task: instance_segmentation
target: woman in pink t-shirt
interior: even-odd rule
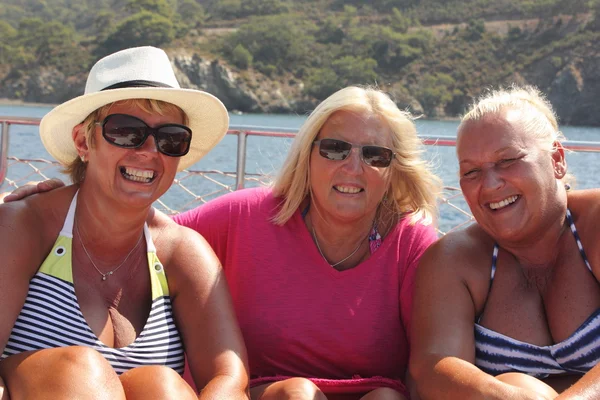
[[[409,114],[400,110],[390,98],[379,90],[350,87],[339,91],[324,101],[307,119],[293,142],[288,156],[272,188],[245,189],[220,197],[199,208],[177,216],[176,221],[200,232],[211,245],[223,264],[249,354],[252,398],[269,399],[301,398],[306,399],[403,399],[408,397],[404,384],[408,360],[409,328],[414,274],[420,256],[437,237],[431,223],[436,211],[436,196],[440,183],[419,156],[421,144]]]
[[[436,195],[440,188],[439,180],[420,157],[421,143],[409,114],[400,110],[390,98],[379,90],[350,87],[336,92],[317,107],[299,131],[279,175],[271,188],[246,189],[222,196],[200,207],[175,217],[176,221],[200,232],[212,246],[224,267],[239,323],[248,349],[252,399],[407,399],[408,393],[405,384],[409,351],[409,330],[414,274],[421,255],[437,238],[432,222],[436,213]]]

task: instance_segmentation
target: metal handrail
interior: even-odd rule
[[[244,187],[246,162],[247,142],[247,136],[253,136],[291,138],[295,136],[297,129],[291,128],[244,125],[231,125],[227,133],[238,136],[236,175],[236,190]],[[40,125],[41,118],[7,117],[0,117],[0,123],[2,126],[0,141],[0,183],[2,183],[6,174],[9,129],[11,125]],[[564,148],[579,152],[600,152],[600,142],[584,141],[565,141],[562,143]],[[456,146],[456,140],[455,136],[437,135],[419,135],[425,145],[446,146]]]
[[[8,156],[8,148],[9,126],[7,122],[2,122],[0,133],[0,184],[3,182],[7,172]]]

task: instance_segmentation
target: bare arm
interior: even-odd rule
[[[23,199],[34,194],[45,192],[58,188],[65,186],[65,183],[59,179],[55,178],[40,182],[30,182],[16,189],[12,192],[6,192],[0,194],[0,205],[2,202],[6,203]]]
[[[452,235],[431,246],[421,260],[417,273],[413,313],[410,373],[416,383],[416,391],[422,400],[435,399],[540,399],[545,398],[537,393],[507,384],[482,371],[474,365],[475,357],[474,328],[475,306],[472,294],[473,277],[466,276],[469,270],[466,266],[471,260],[473,249],[463,250]]]
[[[596,280],[600,282],[600,253],[597,244],[600,239],[600,227],[597,222],[600,215],[600,189],[589,189],[569,192],[569,207],[576,219],[575,223],[592,268]],[[557,400],[578,399],[584,400],[589,399],[596,399],[600,398],[600,363],[589,371],[572,386],[563,392],[556,398]]]
[[[1,377],[0,379],[0,400],[10,400],[8,396],[8,392],[4,389],[6,389],[6,387]]]
[[[0,353],[4,350],[9,338],[14,324],[27,296],[29,281],[39,266],[42,246],[40,244],[42,240],[39,227],[40,221],[36,221],[31,211],[26,208],[26,204],[20,203],[0,205],[0,253],[1,257],[0,268],[0,322]],[[5,375],[0,360],[0,395],[4,392],[5,387],[3,381]]]
[[[600,364],[598,364],[588,372],[572,386],[557,397],[556,400],[589,400],[598,399],[600,395]]]
[[[180,241],[174,252],[174,263],[169,266],[169,286],[173,288],[173,304],[176,321],[183,338],[190,368],[196,386],[201,390],[199,399],[248,399],[248,371],[246,351],[233,307],[223,271],[217,258],[207,242],[198,233],[186,228],[178,227]]]

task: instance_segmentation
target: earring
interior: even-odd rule
[[[569,191],[571,189],[571,185],[569,183],[565,183],[564,186],[566,191]]]
[[[85,163],[85,155],[81,155],[80,158],[83,163]]]

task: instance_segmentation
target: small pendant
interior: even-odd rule
[[[107,279],[106,275],[102,275],[102,281],[105,281]]]

